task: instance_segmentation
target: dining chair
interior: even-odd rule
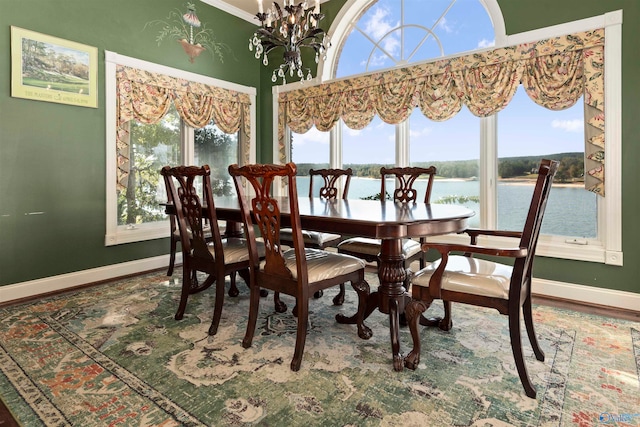
[[[340,188],[342,183],[342,199],[347,199],[351,177],[353,173],[351,168],[345,169],[309,169],[309,198],[313,198],[315,194],[313,185],[315,176],[322,177],[323,183],[319,190],[318,197],[323,200],[333,200],[337,199],[340,192]],[[338,234],[323,232],[304,230],[302,231],[305,247],[319,249],[325,249],[328,247],[334,246],[341,241],[342,235]],[[283,245],[289,246],[293,246],[292,228],[283,228],[280,232],[280,240]],[[344,284],[341,284],[339,293],[334,297],[333,301],[334,305],[342,305],[344,302]],[[314,294],[315,299],[321,297],[323,294],[321,290]]]
[[[180,231],[177,226],[176,214],[169,214],[170,232],[170,256],[167,276],[172,276],[175,268],[177,248],[178,243],[180,243]],[[168,185],[168,178],[164,177],[167,196],[167,202],[171,204],[173,203],[172,197]],[[205,235],[208,240],[212,240],[211,234],[211,230],[208,224],[203,224]]]
[[[436,167],[432,166],[427,168],[415,167],[404,167],[390,168],[382,167],[380,171],[381,179],[381,190],[380,195],[381,201],[385,200],[387,193],[386,183],[387,177],[393,176],[397,185],[393,191],[393,201],[400,203],[415,203],[418,199],[418,193],[414,186],[417,179],[421,177],[427,177],[427,184],[423,201],[429,204],[431,196],[434,178],[437,172]],[[381,248],[381,241],[377,239],[358,237],[342,240],[338,245],[338,252],[358,257],[370,262],[378,262],[378,258]],[[425,262],[421,246],[425,239],[421,238],[419,242],[413,239],[403,239],[402,250],[405,268],[408,269],[410,264],[416,260],[420,260],[420,268],[424,268]],[[408,289],[408,279],[404,287]]]
[[[243,166],[229,165],[229,173],[233,178],[237,192],[249,247],[250,267],[250,310],[246,333],[242,343],[243,348],[251,347],[257,321],[261,287],[275,291],[275,295],[282,293],[295,297],[297,303],[292,312],[297,316],[297,329],[295,349],[290,366],[292,371],[298,371],[301,365],[308,327],[309,300],[316,291],[350,282],[358,295],[358,309],[355,317],[359,336],[364,339],[371,338],[371,330],[363,324],[369,286],[365,279],[364,262],[358,258],[318,249],[306,248],[302,232],[296,184],[296,167],[294,163],[283,165],[256,164]],[[280,239],[283,211],[289,211],[290,223],[292,229],[293,247],[284,250]],[[277,176],[286,181],[288,190],[288,198],[276,198],[271,196],[272,185]],[[253,226],[255,222],[265,245],[265,259],[261,262],[257,248],[256,232]],[[243,186],[248,182],[254,195],[247,197]]]
[[[176,214],[169,214],[170,230],[170,257],[167,276],[172,276],[175,268],[176,255],[177,251],[177,245],[181,242],[180,231],[177,226]],[[239,290],[236,283],[236,274],[234,271],[230,276],[230,286],[228,292],[229,296],[234,297],[239,295]],[[227,233],[228,223],[224,231],[220,228],[220,234],[222,238],[228,237],[238,237],[242,235],[242,230],[231,230],[231,232]],[[203,226],[206,241],[210,243],[213,239],[211,232],[211,228],[206,222]],[[167,186],[167,197],[168,203],[172,204],[169,188]],[[167,180],[165,176],[165,187],[167,184]],[[187,232],[191,235],[190,228]],[[192,279],[197,281],[197,276]]]
[[[224,298],[225,276],[230,275],[233,282],[236,271],[249,285],[249,253],[246,239],[233,237],[222,238],[217,221],[210,177],[211,172],[208,165],[200,166],[164,166],[161,171],[168,189],[168,195],[170,202],[174,203],[177,227],[179,231],[183,257],[183,274],[181,296],[175,319],[179,320],[183,318],[189,295],[205,290],[216,282],[216,292],[213,319],[209,331],[210,336],[217,332],[221,316]],[[208,275],[203,282],[199,283],[196,276],[197,272],[202,272]],[[204,201],[199,197],[195,181],[200,181]],[[211,241],[206,237],[205,224],[211,229]],[[257,245],[257,254],[264,255],[263,245]]]
[[[512,351],[519,376],[527,397],[536,398],[536,390],[528,375],[523,355],[520,327],[520,313],[522,309],[527,334],[537,360],[544,361],[544,354],[536,338],[532,316],[531,297],[532,268],[539,234],[549,194],[558,165],[557,161],[543,159],[540,164],[536,182],[523,231],[512,231],[469,229],[463,232],[470,236],[470,244],[451,244],[427,243],[422,246],[422,250],[436,249],[442,257],[412,276],[412,299],[408,304],[405,311],[413,342],[413,348],[404,361],[406,368],[416,369],[420,361],[421,344],[418,323],[426,325],[438,325],[441,330],[448,331],[452,328],[451,301],[496,309],[502,314],[507,315]],[[478,236],[493,236],[519,239],[519,245],[492,247],[478,245]],[[445,310],[444,319],[426,319],[422,315],[435,299],[443,299]],[[473,257],[474,254],[497,257],[512,261],[513,265]],[[464,254],[452,256],[451,252]]]

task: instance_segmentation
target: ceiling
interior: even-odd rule
[[[202,2],[210,5],[246,20],[247,21],[258,25],[258,20],[254,17],[258,10],[257,0],[202,0]],[[267,7],[271,0],[264,0],[265,8]],[[278,1],[282,6],[282,0]],[[295,0],[297,3],[303,0]],[[307,0],[308,4],[312,1]],[[327,0],[321,0],[321,3],[325,1]]]

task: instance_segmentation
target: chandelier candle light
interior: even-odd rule
[[[272,7],[265,12],[263,8],[263,0],[258,0],[258,12],[255,17],[260,20],[261,26],[249,41],[249,51],[255,50],[255,58],[260,59],[261,55],[264,66],[268,65],[268,55],[272,50],[280,47],[284,49],[283,57],[284,63],[273,71],[272,79],[274,83],[279,76],[285,84],[287,73],[291,77],[297,76],[303,82],[306,74],[306,80],[310,80],[312,77],[310,68],[303,66],[300,48],[312,48],[315,52],[315,60],[317,64],[321,55],[326,59],[326,50],[330,45],[329,37],[319,26],[319,22],[325,17],[320,12],[320,0],[316,0],[313,8],[307,8],[307,0],[296,5],[293,0],[285,0],[282,8],[275,0]]]

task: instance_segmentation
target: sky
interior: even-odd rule
[[[356,27],[339,47],[335,40],[331,49],[341,49],[336,78],[437,57],[453,55],[494,46],[494,31],[489,17],[477,0],[429,0],[427,8],[425,0],[381,0],[361,16]],[[550,111],[533,103],[520,87],[512,102],[498,114],[499,157],[549,154],[584,150],[582,98],[572,107],[562,111]],[[454,118],[444,122],[434,122],[423,116],[419,109],[414,110],[410,120],[411,161],[436,161],[478,159],[479,155],[478,140],[480,121],[464,107]],[[356,131],[343,126],[343,163],[395,163],[395,126],[384,123],[377,116],[366,129]],[[305,134],[294,134],[294,148],[293,161],[301,163],[329,162],[329,134],[313,128]],[[394,29],[403,24],[406,28],[404,35],[404,50],[400,32]],[[404,15],[399,13],[402,3],[404,7]]]

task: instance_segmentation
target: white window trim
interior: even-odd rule
[[[494,0],[481,0],[490,14],[496,34],[496,48],[601,28],[605,28],[605,106],[606,116],[605,139],[607,143],[605,162],[606,177],[605,184],[606,197],[597,199],[598,237],[594,239],[573,239],[560,236],[541,235],[538,244],[536,255],[557,258],[592,262],[623,266],[622,239],[622,177],[621,88],[622,66],[622,10],[609,12],[602,15],[517,34],[505,36],[504,23],[499,7]],[[488,195],[496,193],[497,162],[492,160],[496,158],[497,116],[481,119],[480,196],[488,201]],[[338,45],[351,23],[360,18],[360,11],[372,0],[348,0],[334,21],[330,31]],[[396,134],[400,136],[396,156],[399,167],[407,161],[409,148],[407,124],[398,125]],[[322,74],[307,85],[323,83],[322,76],[331,76],[339,54],[338,49],[329,49],[327,60],[318,66]],[[497,203],[494,196],[492,201],[481,206],[482,227],[494,228],[497,221]],[[279,93],[300,88],[299,82],[273,88],[274,123],[274,141],[277,141],[277,101]],[[331,133],[331,151],[338,152],[339,130]],[[460,242],[464,236],[447,236],[436,239],[440,241]],[[480,242],[490,245],[502,243],[488,237]],[[278,148],[276,143],[273,148],[274,159],[278,159]],[[343,167],[341,163],[331,163],[331,167]],[[336,161],[341,160],[341,156],[335,156]],[[348,78],[369,74],[363,73]]]
[[[251,130],[250,139],[250,162],[256,162],[256,88],[245,86],[197,74],[149,62],[125,56],[105,50],[105,94],[106,122],[106,225],[105,246],[163,238],[167,238],[169,233],[169,225],[168,220],[132,226],[118,225],[117,216],[116,163],[117,165],[116,143],[116,65],[123,65],[143,70],[166,75],[244,93],[249,95],[251,104],[250,111]],[[187,143],[190,134],[193,141],[193,129],[186,127],[182,133],[182,141],[185,164],[192,164],[194,160],[194,150],[191,144]]]
[[[621,93],[621,71],[622,11],[618,10],[603,15],[509,36],[505,38],[504,46],[519,44],[547,38],[600,28],[605,28],[605,107],[606,115],[605,138],[607,142],[605,161],[605,191],[606,197],[597,197],[598,239],[575,239],[558,236],[540,235],[536,255],[600,263],[623,266],[621,201],[622,195],[622,161],[621,116],[622,112]],[[497,117],[481,119],[481,183],[481,196],[486,198],[487,194],[496,194],[495,179],[486,177],[497,177],[497,170],[490,170],[498,166],[494,161],[496,144],[490,143],[497,138]],[[495,203],[487,203],[481,213],[483,227],[491,226],[496,223],[497,207]],[[493,245],[501,243],[498,239],[485,238],[480,244]],[[446,241],[456,241],[463,236],[447,236]]]

